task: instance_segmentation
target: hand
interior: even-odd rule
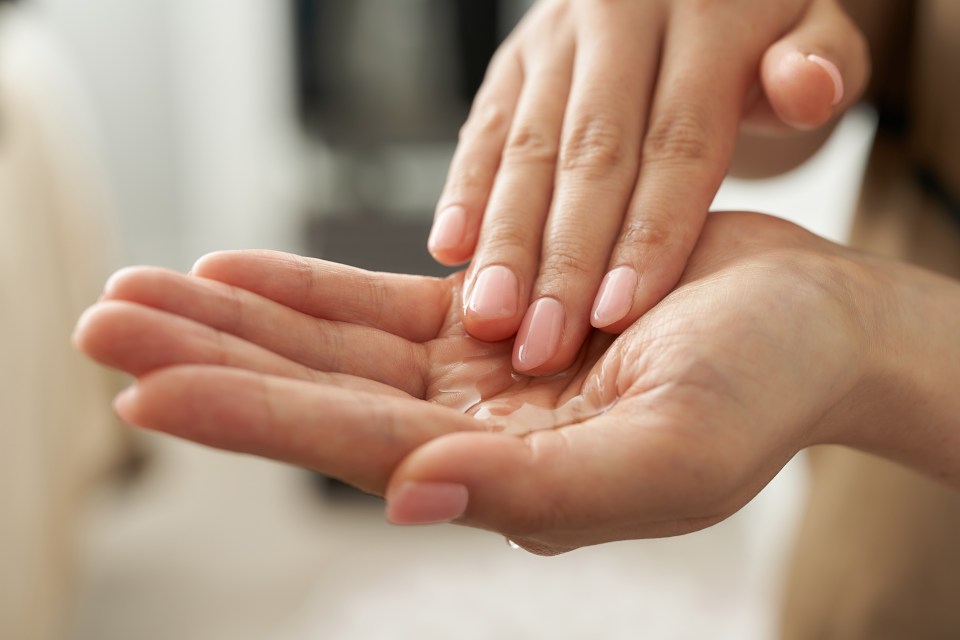
[[[755,214],[712,214],[678,288],[618,338],[595,332],[569,372],[560,377],[531,379],[512,374],[510,343],[484,343],[466,335],[460,319],[460,274],[445,280],[369,273],[328,263],[269,252],[217,253],[198,262],[191,277],[148,267],[122,271],[109,281],[103,299],[80,319],[75,339],[80,348],[101,362],[133,374],[139,380],[115,405],[126,421],[221,448],[265,456],[316,469],[388,498],[388,516],[399,524],[450,520],[500,532],[536,553],[554,553],[609,540],[679,534],[714,524],[740,509],[801,447],[837,438],[865,398],[862,386],[875,343],[874,320],[865,301],[873,290],[848,252],[781,220]],[[470,414],[501,415],[492,426],[527,435],[496,432]],[[522,423],[525,415],[556,418],[563,427]],[[554,413],[580,396],[590,411]]]
[[[834,0],[740,0],[729,2],[695,0],[541,0],[495,55],[463,130],[438,207],[429,247],[437,261],[455,265],[472,258],[462,300],[465,326],[471,335],[491,342],[516,336],[512,364],[517,371],[538,375],[553,374],[570,366],[592,326],[618,334],[674,288],[698,237],[709,206],[727,170],[740,125],[775,133],[818,127],[855,102],[867,81],[869,62],[862,36]]]

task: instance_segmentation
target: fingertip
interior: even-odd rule
[[[396,500],[397,491],[412,483],[441,484],[451,488],[442,491],[467,497],[463,512],[457,518],[458,522],[496,531],[545,553],[568,550],[578,545],[575,533],[566,540],[544,539],[559,531],[572,532],[585,522],[599,530],[607,524],[598,517],[601,512],[610,512],[601,506],[608,499],[587,488],[603,482],[591,464],[590,447],[571,448],[569,438],[560,430],[547,429],[524,437],[499,433],[457,433],[446,435],[426,443],[407,456],[394,471],[388,482],[387,493],[388,505]],[[399,506],[388,507],[388,517],[401,515]]]
[[[639,281],[638,273],[634,268],[627,266],[621,266],[610,270],[604,278],[595,299],[591,313],[591,324],[594,328],[603,329],[621,320],[627,316],[632,308]]]
[[[461,483],[406,481],[389,490],[386,496],[386,517],[390,523],[400,525],[416,525],[437,524],[450,522],[463,516],[467,509],[469,501],[469,492],[467,487]]]
[[[805,130],[818,127],[829,121],[835,113],[835,108],[843,102],[845,92],[843,76],[836,64],[824,57],[794,49],[785,53],[780,51],[772,52],[764,70],[763,79],[764,91],[775,113],[786,124],[796,129]]]
[[[427,248],[432,258],[438,263],[443,266],[452,268],[461,266],[468,262],[473,256],[472,252],[467,252],[460,250],[436,250]]]
[[[529,484],[537,479],[532,475],[530,449],[523,441],[515,436],[489,432],[451,433],[429,441],[412,452],[394,470],[386,486],[387,520],[395,524],[426,524],[456,520],[494,529],[512,529],[519,517],[527,517],[534,510],[523,494],[530,491]],[[524,482],[517,483],[519,478],[525,478]]]
[[[428,249],[432,256],[439,262],[446,265],[462,264],[464,251],[463,245],[467,234],[467,211],[462,205],[452,205],[441,210],[436,216],[427,243]]]
[[[554,298],[543,297],[531,304],[525,315],[518,331],[512,358],[512,365],[516,371],[528,374],[535,372],[541,375],[556,373],[557,363],[552,362],[561,350],[561,341],[564,337],[565,311],[563,304]],[[550,370],[544,369],[548,363],[555,365]]]
[[[217,263],[227,257],[233,252],[225,251],[217,251],[205,254],[196,260],[188,272],[188,275],[200,275],[216,268]]]
[[[75,348],[89,357],[108,366],[115,366],[115,350],[130,325],[125,320],[123,312],[125,307],[125,302],[107,300],[96,304],[85,310],[77,320],[71,338],[72,343]]]
[[[285,259],[292,255],[272,250],[256,249],[254,250],[219,250],[207,253],[195,261],[187,275],[196,276],[207,279],[218,280],[230,275],[236,269],[243,266],[247,260],[254,258],[261,260],[266,259]],[[299,259],[299,255],[292,258]]]
[[[469,240],[462,245],[452,248],[446,249],[428,246],[427,249],[432,258],[439,264],[443,266],[453,268],[460,267],[464,265],[474,258],[475,241],[471,242]]]
[[[139,273],[142,273],[146,268],[142,267],[128,266],[120,269],[115,272],[109,277],[105,283],[101,299],[106,299],[116,297],[125,287],[128,282]]]
[[[834,95],[830,106],[836,106],[844,99],[844,83],[843,78],[839,69],[833,62],[815,54],[808,54],[806,57],[807,61],[819,66],[825,71],[832,81],[834,86]]]
[[[503,341],[508,339],[515,335],[517,331],[518,321],[512,318],[500,321],[479,321],[473,320],[464,322],[465,328],[468,334],[472,337],[482,341],[491,343]]]
[[[139,387],[136,383],[131,385],[122,391],[114,398],[113,405],[114,411],[119,418],[128,424],[137,425],[137,418],[135,409],[138,403],[139,395]]]
[[[74,348],[82,352],[86,352],[85,348],[90,329],[91,322],[94,316],[97,305],[93,305],[82,312],[75,323],[74,328],[71,334],[71,343]]]
[[[481,268],[475,278],[464,303],[464,324],[466,329],[472,336],[485,341],[498,341],[508,338],[516,333],[521,319],[520,281],[513,269],[503,264],[495,264]]]

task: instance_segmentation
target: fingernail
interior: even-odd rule
[[[517,336],[517,348],[514,359],[514,368],[519,371],[527,371],[537,368],[552,358],[558,352],[564,321],[564,310],[560,302],[551,298],[541,298],[533,303],[526,313]]]
[[[436,216],[428,241],[428,248],[431,253],[458,248],[464,239],[466,224],[466,210],[461,206],[452,206],[444,209]]]
[[[517,278],[509,268],[501,265],[494,265],[482,269],[476,279],[467,306],[468,312],[473,316],[484,319],[510,318],[517,314],[519,290]]]
[[[832,62],[820,56],[813,54],[807,54],[807,60],[819,66],[825,70],[833,81],[834,87],[834,97],[831,106],[835,106],[842,101],[844,94],[844,85],[843,78],[837,66]]]
[[[632,306],[635,291],[638,284],[638,274],[633,268],[624,266],[616,268],[607,273],[602,283],[592,311],[592,325],[597,328],[605,327],[619,321],[628,314]]]
[[[467,487],[462,484],[418,482],[411,481],[402,484],[387,496],[387,518],[390,523],[401,525],[432,524],[449,522],[458,518],[464,514],[468,505],[469,495]]]

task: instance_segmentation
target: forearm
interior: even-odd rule
[[[960,489],[960,282],[909,265],[879,262],[874,267],[880,276],[872,309],[872,329],[876,331],[870,358],[871,365],[858,405],[856,419],[849,424],[848,444],[899,461]]]

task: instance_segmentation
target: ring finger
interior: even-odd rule
[[[637,178],[642,132],[646,120],[648,99],[656,76],[662,15],[652,15],[646,2],[629,5],[580,5],[574,15],[579,35],[570,101],[565,115],[554,197],[545,229],[539,276],[533,289],[533,302],[527,312],[516,341],[513,363],[518,372],[552,373],[570,365],[591,327],[589,317],[591,299],[599,284]],[[640,61],[636,64],[624,65],[622,60]]]

